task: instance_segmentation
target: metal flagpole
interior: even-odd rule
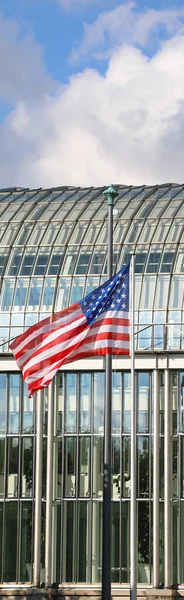
[[[54,435],[54,381],[52,381],[48,387],[48,414],[47,437],[47,468],[46,491],[46,515],[45,538],[45,587],[51,587],[52,561],[52,514],[53,492],[53,457]]]
[[[131,263],[131,487],[130,510],[130,600],[136,600],[137,596],[137,529],[136,496],[136,411],[135,388],[135,371],[134,348],[134,301],[135,283],[134,270],[135,256],[132,254]]]
[[[34,559],[33,580],[33,584],[36,588],[40,586],[40,574],[41,552],[41,532],[42,498],[42,466],[43,444],[43,390],[39,390],[35,396],[37,416],[36,439],[36,463],[35,486],[35,510],[34,533]]]
[[[112,355],[106,355],[106,381],[105,404],[104,446],[104,462],[103,485],[103,522],[102,545],[102,600],[111,600],[111,424],[112,402]],[[118,195],[111,184],[108,189],[104,191],[104,195],[107,197],[108,209],[108,257],[107,276],[109,280],[112,276],[113,266],[113,210],[114,198]]]

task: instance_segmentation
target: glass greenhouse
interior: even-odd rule
[[[127,187],[123,185],[115,186],[118,194],[114,204],[114,245],[113,264],[115,273],[130,260],[131,253],[135,252],[135,357],[137,413],[137,504],[138,526],[138,581],[141,586],[184,586],[184,539],[182,533],[184,525],[184,185],[166,184],[158,186]],[[0,191],[0,459],[0,581],[4,584],[31,584],[33,580],[33,542],[35,477],[36,409],[33,399],[28,397],[28,392],[8,346],[8,341],[39,320],[79,300],[107,279],[107,222],[108,208],[103,192],[105,188],[86,188],[63,187],[46,190],[10,189]],[[53,508],[52,581],[60,585],[100,586],[102,571],[102,528],[103,454],[105,377],[103,357],[70,363],[57,374],[54,384],[54,467]],[[129,587],[130,575],[130,557],[129,524],[131,479],[130,464],[130,357],[119,357],[113,360],[112,461],[112,587]],[[42,556],[41,579],[44,583],[45,505],[47,442],[47,418],[48,392],[44,391],[42,535]]]

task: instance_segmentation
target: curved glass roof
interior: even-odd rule
[[[0,314],[1,340],[5,340],[18,334],[26,327],[40,319],[80,299],[105,280],[107,276],[107,218],[108,214],[107,201],[103,194],[104,188],[88,188],[60,187],[62,188],[32,190],[19,188],[0,191]],[[160,331],[166,322],[170,327],[183,322],[184,306],[184,185],[166,184],[158,186],[115,186],[119,196],[115,199],[114,224],[114,271],[118,270],[128,261],[132,250],[136,253],[135,265],[136,279],[136,323],[151,334],[150,341],[157,326]],[[180,340],[178,348],[183,348],[182,329],[180,325]],[[154,323],[154,330],[149,326]],[[144,333],[144,341],[148,334]]]

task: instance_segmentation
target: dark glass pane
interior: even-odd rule
[[[61,532],[61,507],[62,506],[58,505],[56,507],[56,583],[60,583],[61,581],[61,572],[60,574],[61,568],[61,543],[62,539]]]
[[[20,263],[22,256],[22,254],[17,254],[15,253],[12,259],[12,260],[11,264],[9,268],[8,275],[13,275],[13,276],[17,275],[19,268]]]
[[[173,261],[175,255],[174,252],[165,252],[162,261],[161,268],[161,272],[165,272],[168,273],[170,272],[172,267]]]
[[[130,502],[124,501],[126,502],[122,502],[121,525],[122,523],[121,532],[121,582],[124,583],[129,583],[130,579],[130,536],[129,532],[130,530]]]
[[[75,529],[74,528],[75,524],[74,517],[75,502],[64,502],[63,527],[63,533],[62,537],[63,541],[62,556],[62,582],[68,582],[72,583],[74,580],[74,559],[75,555],[74,534]]]
[[[62,474],[63,450],[63,443],[62,439],[58,439],[57,444],[57,498],[61,498],[62,496]]]
[[[65,496],[75,496],[76,492],[76,438],[71,437],[73,438],[65,438]]]
[[[4,264],[6,259],[6,256],[0,256],[0,276],[2,275],[3,271]]]
[[[137,493],[138,497],[148,497],[149,495],[149,439],[143,436],[139,437],[138,436],[137,449],[137,467],[138,471],[137,476]]]
[[[22,511],[21,518],[21,542],[20,565],[20,582],[32,582],[32,557],[33,559],[32,552],[32,503],[22,503],[21,510]]]
[[[22,265],[20,274],[23,275],[30,275],[31,273],[33,264],[35,259],[35,255],[25,255]]]
[[[33,439],[31,438],[26,438],[22,439],[22,497],[31,497],[32,495],[33,483]]]
[[[4,471],[5,463],[4,465],[5,455],[5,439],[1,438],[0,439],[0,498],[3,498],[4,496]],[[1,562],[1,557],[0,559]],[[1,553],[0,555],[1,556]]]
[[[102,503],[97,501],[93,502],[92,509],[92,582],[95,583],[101,582],[102,574]]]
[[[63,430],[63,418],[64,398],[64,375],[59,373],[58,373],[56,377],[56,391],[57,411],[57,433],[60,434]]]
[[[147,268],[147,272],[150,273],[156,273],[158,270],[159,263],[160,261],[161,253],[156,252],[152,252],[149,257]]]
[[[147,253],[137,253],[135,257],[135,273],[142,273],[144,269],[145,262],[147,257]]]
[[[89,544],[89,516],[90,504],[85,502],[80,502],[79,507],[79,527],[78,550],[78,582],[88,582],[90,579],[89,550],[88,546]]]
[[[86,437],[81,437],[79,440],[79,462],[80,460],[79,469],[79,496],[81,497],[85,497],[90,496],[91,481],[90,472],[90,460],[91,456],[90,447],[90,438]]]
[[[119,498],[120,496],[120,488],[119,490],[120,482],[120,438],[118,437],[112,437],[112,474],[113,494],[113,498]]]
[[[17,497],[18,493],[18,470],[19,448],[19,442],[18,438],[8,438],[8,472],[7,493],[8,497]]]
[[[49,266],[48,273],[50,275],[56,275],[58,272],[62,256],[60,255],[55,254],[53,255],[52,256],[51,261]]]
[[[0,503],[0,583],[2,580],[2,555],[3,557],[2,549],[3,531],[3,512],[4,510],[3,503]]]
[[[149,503],[141,501],[138,504],[138,582],[143,583],[150,584],[150,561],[151,553],[149,536],[150,526],[150,516]]]
[[[48,255],[39,255],[39,257],[37,259],[36,264],[34,270],[34,274],[37,275],[44,275],[46,271],[47,266],[49,257]]]
[[[86,274],[88,270],[88,267],[91,256],[90,254],[81,254],[79,257],[78,263],[77,265],[76,274]]]
[[[17,552],[17,542],[18,510],[18,506],[17,502],[10,502],[5,505],[5,537],[4,560],[4,576],[3,578],[5,582],[16,582],[16,574]]]
[[[93,442],[93,496],[98,498],[102,498],[103,492],[103,439],[104,438],[95,436]]]
[[[130,454],[131,450],[130,441],[131,443],[130,436],[124,437],[126,436],[123,436],[122,441],[122,496],[126,497],[130,497],[130,491],[131,485],[130,481],[131,467],[131,459]],[[119,493],[120,491],[120,480],[119,482]]]
[[[120,506],[119,502],[113,502],[112,505],[112,520],[111,543],[111,574],[112,582],[118,583],[119,582],[120,574]]]
[[[92,262],[90,269],[90,274],[100,274],[102,270],[102,268],[105,258],[106,255],[103,253],[99,251],[99,253],[95,253],[93,257]]]

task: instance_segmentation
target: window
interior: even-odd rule
[[[142,273],[144,269],[145,261],[146,261],[147,253],[145,252],[143,253],[136,254],[135,261],[135,273]]]
[[[49,275],[57,275],[59,268],[61,260],[61,254],[53,254],[49,267],[48,272]]]
[[[21,260],[22,254],[15,252],[11,261],[11,263],[9,269],[8,275],[16,276],[19,269],[20,262]]]
[[[161,268],[162,269],[160,269],[162,273],[164,272],[169,273],[171,270],[173,262],[174,256],[174,252],[166,251],[164,254],[162,261]]]
[[[147,268],[147,272],[150,273],[156,273],[158,270],[161,254],[160,252],[152,252],[149,257]]]
[[[46,271],[47,266],[49,257],[48,255],[44,255],[40,254],[37,259],[36,264],[34,270],[34,274],[37,275],[44,275]]]
[[[95,274],[101,273],[105,257],[105,253],[101,253],[99,248],[99,253],[95,253],[93,257],[92,264],[91,263],[90,273]]]
[[[35,255],[33,254],[28,254],[24,257],[20,274],[23,275],[30,275],[32,270],[33,263],[35,258]]]
[[[88,272],[88,267],[90,259],[90,254],[81,254],[78,261],[76,272],[78,274],[86,274],[87,270]]]
[[[2,275],[3,271],[4,264],[5,262],[6,256],[0,256],[0,276]]]

